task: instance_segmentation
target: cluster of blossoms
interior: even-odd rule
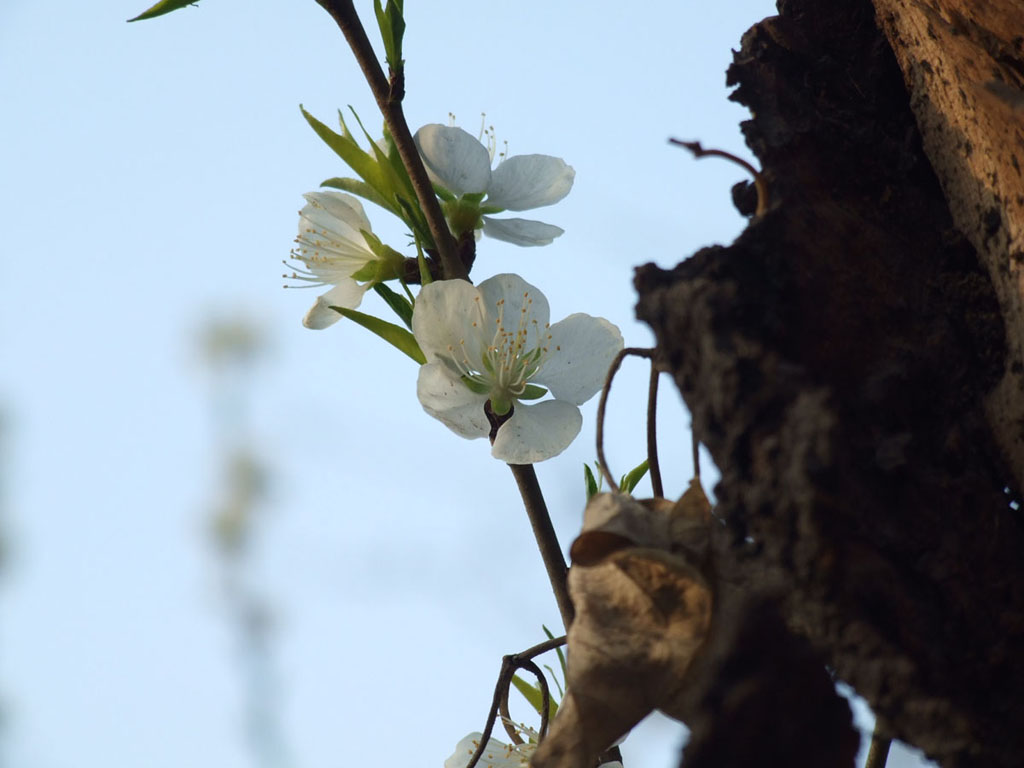
[[[492,437],[492,456],[511,464],[527,464],[546,460],[563,451],[579,433],[583,419],[578,407],[599,391],[612,360],[624,344],[619,329],[604,319],[578,313],[550,325],[548,302],[540,290],[513,274],[499,274],[474,286],[463,280],[437,281],[424,286],[416,299],[410,328],[424,360],[419,373],[416,392],[425,410],[463,438]],[[544,155],[508,156],[492,169],[493,151],[459,127],[430,124],[417,131],[414,139],[453,235],[482,234],[521,246],[547,245],[564,232],[561,228],[535,220],[493,217],[504,210],[521,211],[550,205],[564,198],[571,189],[576,172],[561,159]],[[292,259],[300,265],[289,277],[312,285],[329,286],[307,313],[302,323],[312,329],[326,328],[342,316],[335,308],[355,310],[369,287],[400,276],[404,257],[378,240],[360,203],[354,196],[333,190],[307,193]]]

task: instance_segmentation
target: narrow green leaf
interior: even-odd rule
[[[385,199],[390,198],[389,190],[383,179],[383,175],[379,166],[373,157],[360,148],[345,126],[343,119],[341,121],[345,134],[338,134],[309,113],[300,105],[303,116],[321,139],[359,176]]]
[[[646,474],[649,468],[648,460],[646,459],[620,479],[620,489],[623,493],[630,494],[635,487]]]
[[[380,0],[374,0],[374,8],[385,49],[387,62],[392,72],[396,73],[400,71],[402,64],[401,54],[402,40],[405,29],[405,24],[402,12],[402,3],[394,0],[389,0],[386,9],[382,8]]]
[[[565,657],[561,645],[555,649],[558,656],[564,679],[567,672],[567,666]],[[551,632],[546,626],[542,624],[542,628],[549,640],[553,640],[555,636]]]
[[[391,204],[380,195],[374,188],[362,181],[347,177],[333,177],[322,182],[321,186],[337,189],[363,198],[401,217],[401,213],[397,210],[395,205]]]
[[[420,209],[418,203],[414,204],[405,197],[401,195],[396,195],[395,198],[397,203],[406,214],[403,216],[399,214],[403,221],[409,225],[415,235],[429,248],[433,248],[433,238],[431,234],[424,215]],[[411,199],[415,200],[415,196]]]
[[[434,281],[424,254],[422,249],[418,249],[417,256],[417,264],[420,277],[421,285],[426,286]]]
[[[152,18],[166,14],[190,5],[197,5],[199,0],[161,0],[137,16],[126,21],[130,22],[128,23]]]
[[[372,287],[376,292],[400,318],[407,327],[411,330],[411,324],[413,309],[411,302],[404,296],[394,291],[383,283],[377,283]]]
[[[528,683],[517,675],[513,675],[512,683],[539,715],[542,711],[543,705],[543,697],[539,687]],[[549,718],[554,716],[557,708],[554,698],[549,696]]]
[[[374,333],[404,353],[418,363],[422,365],[426,363],[426,358],[417,343],[413,334],[404,328],[376,317],[359,312],[355,310],[336,306],[331,306],[330,308]]]
[[[585,463],[584,468],[586,495],[588,501],[599,492],[599,487],[592,471],[589,465]]]
[[[564,691],[556,673],[550,665],[546,664],[543,666],[550,673],[551,679],[554,683],[558,691],[558,698],[560,702],[564,697]],[[557,707],[554,700],[555,696],[551,696],[552,711],[554,711]]]

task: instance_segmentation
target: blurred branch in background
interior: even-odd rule
[[[199,342],[203,365],[211,381],[212,416],[220,468],[218,484],[209,513],[209,531],[219,571],[221,597],[238,644],[239,661],[244,687],[244,728],[253,763],[258,768],[278,768],[289,764],[282,731],[279,704],[281,699],[274,661],[275,620],[270,601],[259,586],[257,545],[267,506],[268,473],[254,438],[248,404],[255,368],[268,349],[263,329],[240,313],[226,318],[212,318],[200,329]]]
[[[7,508],[10,458],[8,454],[10,438],[10,420],[8,411],[0,405],[0,581],[4,580],[10,559],[11,543],[7,526]],[[7,749],[8,741],[7,735],[10,721],[9,706],[4,690],[2,677],[0,677],[0,768],[5,768],[9,765]]]

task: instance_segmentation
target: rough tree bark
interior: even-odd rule
[[[771,190],[770,205],[731,246],[704,249],[667,272],[650,264],[637,270],[638,313],[657,334],[661,366],[672,374],[693,415],[694,429],[721,469],[717,514],[726,523],[713,542],[721,588],[746,598],[722,613],[694,688],[693,738],[684,753],[684,765],[751,766],[758,751],[735,749],[745,739],[790,765],[850,765],[849,746],[840,738],[813,757],[783,743],[796,729],[810,735],[817,728],[795,695],[780,695],[776,666],[814,653],[870,702],[886,732],[921,748],[943,766],[1020,766],[1024,756],[1024,549],[1024,528],[1018,494],[1024,484],[1024,36],[1024,4],[1010,0],[779,0],[779,15],[749,29],[727,77],[754,116],[743,128]],[[751,213],[750,187],[736,189],[736,205]]]

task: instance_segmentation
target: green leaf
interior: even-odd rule
[[[307,112],[300,106],[303,116],[321,139],[360,177],[377,192],[382,200],[389,201],[392,197],[392,191],[386,182],[380,167],[375,158],[361,148],[348,130],[340,113],[339,117],[343,130],[343,134],[337,133]],[[382,206],[401,216],[395,205],[388,203]]]
[[[559,700],[564,699],[564,691],[554,670],[549,664],[545,664],[543,668],[547,669],[551,676],[551,679],[558,690],[558,696]],[[550,698],[554,699],[554,695]]]
[[[331,306],[330,308],[374,333],[407,355],[421,365],[426,364],[426,358],[411,332],[399,326],[376,317],[359,312],[355,310],[336,306]]]
[[[648,460],[645,459],[644,461],[621,478],[619,485],[622,493],[630,494],[635,487],[646,474],[649,468]]]
[[[404,296],[392,290],[386,285],[382,283],[376,283],[373,288],[396,314],[400,317],[407,328],[411,329],[411,323],[413,311],[413,307],[410,301]]]
[[[589,501],[591,498],[599,492],[599,487],[594,475],[589,465],[585,463],[584,468],[585,483],[587,500]]]
[[[402,0],[388,0],[386,8],[382,8],[380,0],[374,0],[374,8],[385,49],[387,63],[393,73],[398,73],[402,67],[402,41],[405,29],[405,24],[403,15]]]
[[[395,212],[395,206],[390,204],[372,187],[364,182],[348,177],[333,177],[322,182],[321,186],[337,189],[363,198],[391,212]]]
[[[567,666],[565,657],[561,646],[555,648],[561,666],[563,677],[564,679],[567,672]],[[555,637],[546,625],[542,625],[542,629],[549,640],[554,640]]]
[[[199,0],[161,0],[137,16],[126,21],[130,22],[128,23],[152,18],[166,14],[190,5],[196,5]]]
[[[425,286],[433,282],[433,279],[424,252],[417,240],[417,263],[420,276],[421,285]]]
[[[517,675],[513,675],[512,683],[534,709],[540,714],[543,707],[543,697],[540,689],[536,686],[528,683]],[[549,718],[554,717],[557,707],[553,697],[549,697]]]

